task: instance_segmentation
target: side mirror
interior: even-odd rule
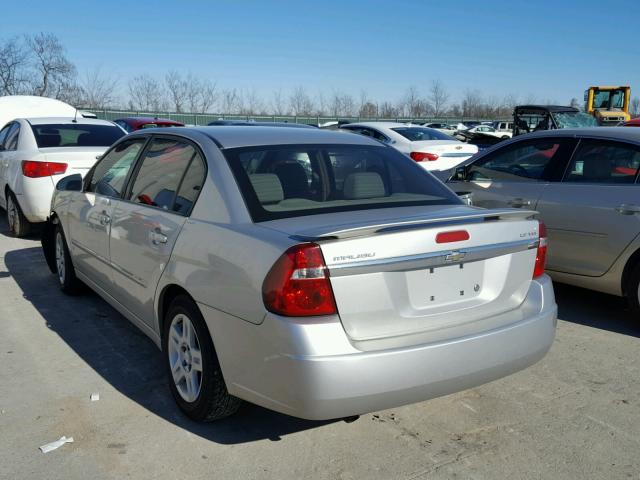
[[[465,181],[466,179],[467,170],[466,166],[459,166],[455,168],[454,173],[452,177],[452,180],[461,181]]]
[[[82,191],[82,176],[79,174],[74,174],[65,177],[58,181],[56,185],[56,190],[61,191]]]

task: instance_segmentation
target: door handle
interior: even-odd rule
[[[618,213],[625,215],[629,215],[638,214],[640,213],[640,206],[632,204],[622,204],[619,206],[615,209]]]
[[[160,230],[156,228],[156,230],[150,232],[150,237],[152,244],[157,245],[162,244],[166,244],[168,240],[168,238],[166,235],[162,234]]]
[[[531,206],[531,202],[530,200],[526,200],[522,198],[515,198],[508,202],[508,205],[515,208],[527,207]]]

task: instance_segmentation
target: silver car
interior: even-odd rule
[[[340,418],[419,401],[478,385],[520,370],[542,358],[554,340],[557,309],[550,279],[544,273],[546,239],[534,212],[511,209],[486,210],[465,206],[453,192],[395,149],[363,136],[309,129],[228,126],[139,131],[118,141],[83,179],[74,175],[59,181],[42,241],[45,255],[64,292],[77,292],[81,282],[92,288],[162,348],[172,392],[180,408],[194,420],[214,420],[234,413],[241,399],[287,414],[310,419]]]
[[[552,277],[558,281],[628,298],[632,308],[640,314],[640,182],[638,175],[640,164],[640,129],[618,128],[587,128],[572,130],[566,129],[540,132],[519,137],[478,155],[457,172],[449,186],[459,193],[471,193],[474,205],[490,208],[516,207],[537,210],[548,228],[549,242],[547,269]]]

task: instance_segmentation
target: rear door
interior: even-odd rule
[[[110,287],[109,240],[113,211],[119,200],[124,188],[131,168],[146,142],[146,138],[139,137],[121,143],[109,151],[96,165],[86,180],[84,191],[71,196],[71,201],[63,221],[67,228],[67,235],[76,268],[100,286],[106,289]]]
[[[153,320],[153,303],[157,284],[170,256],[177,237],[190,212],[204,181],[206,170],[203,158],[193,145],[185,141],[162,137],[154,137],[140,159],[124,200],[118,203],[113,213],[110,240],[110,259],[112,267],[113,297],[140,319],[151,325]]]
[[[547,265],[550,270],[589,276],[599,276],[604,274],[627,246],[640,232],[640,186],[636,181],[640,160],[640,147],[635,145],[599,139],[582,139],[570,162],[562,181],[550,184],[543,193],[537,207],[548,228],[549,242]]]
[[[473,192],[473,205],[489,208],[501,208],[506,207],[535,209],[542,192],[553,179],[560,177],[575,145],[575,140],[568,138],[539,138],[525,140],[506,146],[483,156],[468,167],[465,182],[453,182],[448,185],[457,192]]]
[[[12,124],[9,124],[0,130],[0,205],[6,208],[6,199],[4,194],[5,190],[6,182],[5,175],[3,174],[4,170],[4,164],[6,160],[7,154],[4,147],[7,136]]]

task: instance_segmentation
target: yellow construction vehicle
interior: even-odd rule
[[[630,119],[629,109],[630,97],[630,86],[593,86],[584,92],[585,112],[595,117],[599,125],[610,126],[626,121]]]

